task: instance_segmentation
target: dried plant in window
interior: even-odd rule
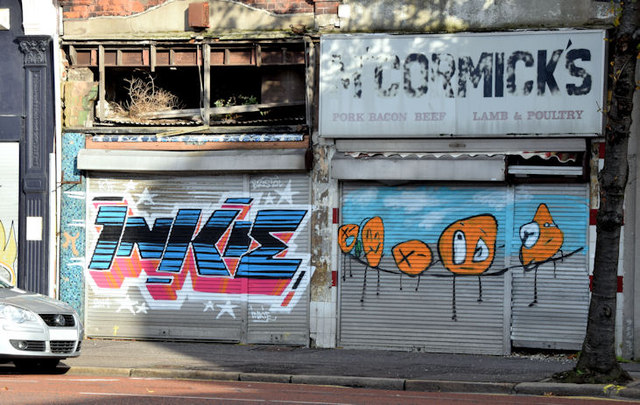
[[[148,122],[150,113],[159,113],[182,108],[182,104],[179,98],[170,92],[156,86],[152,76],[148,75],[145,79],[138,77],[133,77],[125,80],[128,93],[128,101],[121,104],[111,103],[110,108],[115,115],[127,117],[135,122]]]

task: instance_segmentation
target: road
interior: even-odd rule
[[[22,375],[2,374],[0,378],[0,401],[3,405],[84,404],[272,404],[311,404],[328,405],[359,404],[376,405],[409,404],[466,405],[470,404],[503,405],[510,404],[541,405],[574,405],[639,404],[634,402],[578,397],[527,396],[493,395],[466,393],[434,393],[288,384],[154,379],[120,378],[60,375]]]

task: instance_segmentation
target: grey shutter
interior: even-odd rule
[[[589,302],[588,241],[589,209],[589,199],[587,185],[583,184],[570,185],[564,184],[530,185],[515,187],[515,210],[512,265],[520,263],[519,250],[523,243],[519,235],[521,226],[532,222],[541,205],[544,204],[554,223],[548,229],[558,228],[562,233],[563,239],[561,250],[556,252],[554,242],[543,241],[544,224],[534,225],[530,232],[535,232],[538,226],[542,229],[538,246],[532,246],[531,250],[538,248],[538,258],[550,257],[537,267],[537,277],[534,263],[530,265],[528,271],[523,267],[513,269],[513,317],[512,334],[513,346],[520,347],[579,350],[584,338]],[[534,288],[537,283],[537,302],[531,305],[534,299]],[[533,260],[531,253],[524,261]],[[547,214],[540,212],[543,218]]]
[[[505,337],[509,319],[505,296],[507,273],[505,269],[505,239],[507,208],[507,188],[499,186],[420,185],[391,187],[373,183],[346,183],[342,185],[341,225],[356,225],[360,226],[359,241],[367,231],[365,225],[369,219],[379,217],[384,225],[384,254],[377,268],[369,266],[370,261],[359,246],[346,253],[342,253],[339,281],[340,311],[339,346],[442,352],[502,354],[508,352],[508,341]],[[472,220],[462,225],[457,221],[485,214],[492,216],[497,224],[494,256],[489,268],[479,276],[455,276],[445,268],[438,252],[438,244],[440,237],[450,225],[461,226],[470,242],[479,235]],[[398,262],[402,262],[402,257],[394,258],[392,248],[401,243],[414,240],[421,241],[431,249],[433,263],[421,276],[411,277],[400,273]],[[414,249],[408,244],[403,254],[409,255]],[[453,320],[454,301],[457,320]],[[453,251],[446,243],[449,257]]]

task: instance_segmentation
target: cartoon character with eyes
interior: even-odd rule
[[[351,252],[356,245],[359,232],[359,226],[355,224],[347,224],[340,227],[338,233],[339,231],[338,241],[340,248],[343,253],[347,253]]]
[[[402,291],[402,274],[406,274],[410,277],[418,277],[418,282],[415,288],[417,292],[420,284],[421,275],[433,264],[433,257],[432,252],[427,244],[419,240],[409,240],[396,245],[391,249],[396,266],[400,272],[400,288]]]
[[[392,252],[396,265],[401,273],[409,275],[411,277],[419,276],[431,266],[432,262],[432,256],[431,249],[423,242],[419,240],[409,240],[396,245],[392,248]]]
[[[362,228],[361,240],[366,260],[370,267],[376,268],[379,265],[383,255],[384,239],[384,225],[382,219],[377,216],[366,221]]]
[[[480,275],[490,268],[495,257],[497,233],[497,221],[491,214],[483,214],[459,220],[449,225],[442,233],[438,242],[438,252],[444,267],[454,274],[453,281],[453,293],[452,302],[453,312],[452,319],[457,320],[455,304],[455,289],[456,275],[477,275],[479,283],[479,296],[478,301],[482,301],[482,287]]]
[[[534,299],[528,306],[532,306],[537,303],[537,273],[539,266],[552,260],[554,264],[554,276],[555,274],[555,260],[551,259],[559,252],[562,254],[561,248],[564,241],[564,235],[561,229],[558,228],[552,217],[546,204],[541,203],[538,207],[532,222],[522,225],[519,232],[520,238],[522,242],[519,257],[525,272],[534,271]]]
[[[338,242],[342,252],[346,254],[351,253],[353,257],[360,259],[361,255],[364,254],[364,263],[366,264],[364,274],[361,302],[364,302],[367,278],[367,271],[369,267],[376,269],[377,273],[378,286],[377,295],[379,295],[380,283],[380,270],[378,267],[383,257],[384,239],[384,225],[381,217],[376,216],[364,220],[361,226],[353,224],[347,224],[340,227],[339,230]],[[343,272],[343,281],[345,278],[345,272]]]

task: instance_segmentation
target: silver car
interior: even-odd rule
[[[0,362],[12,362],[19,368],[44,370],[55,368],[62,359],[79,356],[84,332],[82,323],[77,313],[72,307],[65,303],[40,294],[32,293],[16,288],[0,278]]]

